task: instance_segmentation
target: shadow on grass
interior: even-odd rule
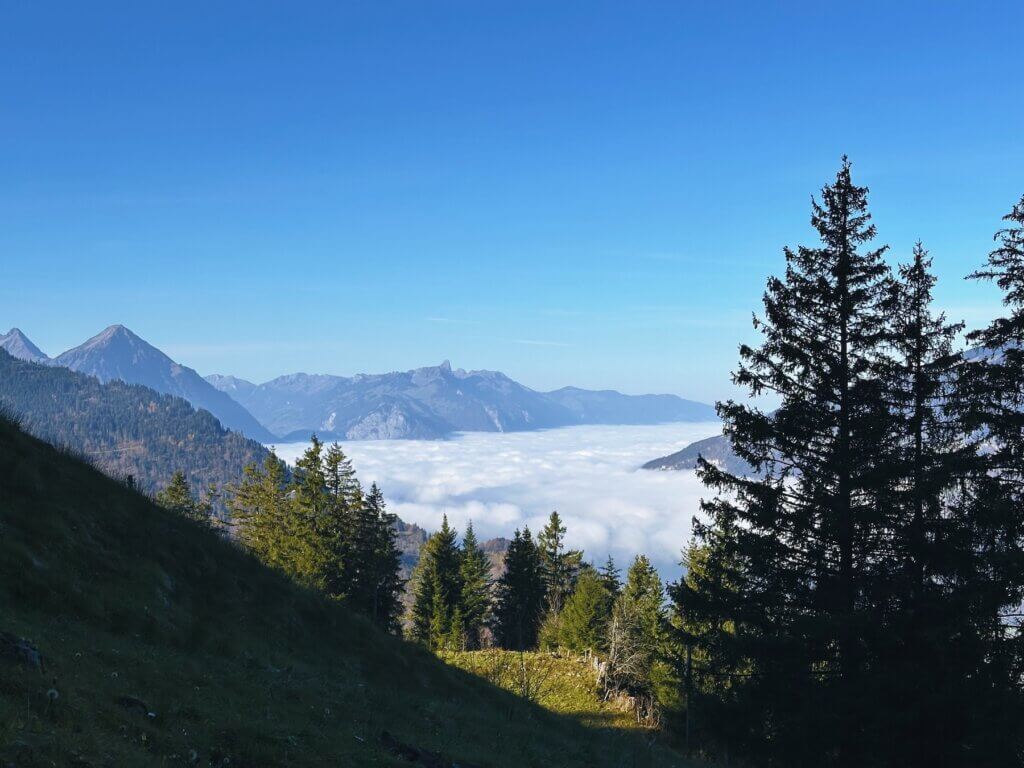
[[[572,716],[555,714],[441,662],[421,648],[385,634],[336,603],[297,586],[214,533],[153,505],[150,501],[77,460],[23,434],[14,423],[0,419],[0,629],[31,640],[44,656],[46,673],[0,660],[0,761],[25,766],[49,764],[104,765],[358,766],[398,764],[379,742],[385,729],[402,741],[470,764],[495,768],[635,766],[684,766],[678,754],[646,745],[641,736],[601,726],[588,729]]]

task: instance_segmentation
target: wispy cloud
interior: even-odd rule
[[[717,423],[622,427],[591,426],[522,433],[467,433],[446,441],[358,441],[343,444],[364,483],[379,482],[393,512],[406,520],[436,531],[444,514],[462,531],[470,519],[483,537],[510,536],[515,528],[527,525],[536,533],[555,508],[567,522],[567,545],[584,549],[588,558],[600,562],[610,553],[624,565],[637,553],[647,553],[666,577],[678,577],[680,550],[689,542],[692,517],[697,513],[700,497],[708,493],[693,472],[662,472],[638,470],[641,463],[718,432]],[[302,444],[279,446],[279,455],[292,462],[306,446]]]
[[[568,347],[572,345],[562,342],[530,339],[515,339],[511,342],[521,345],[547,347]]]

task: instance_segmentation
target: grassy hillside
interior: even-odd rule
[[[627,731],[585,726],[574,718],[556,715],[444,663],[413,646],[383,634],[342,608],[301,590],[210,533],[151,505],[146,499],[0,420],[0,765],[119,766],[149,765],[314,766],[473,766],[683,766],[684,761]],[[447,755],[443,761],[421,753],[415,762],[409,746]]]

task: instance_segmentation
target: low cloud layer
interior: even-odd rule
[[[525,524],[537,533],[552,510],[557,509],[568,527],[568,546],[585,549],[588,558],[600,564],[610,552],[624,568],[636,553],[647,553],[665,577],[678,578],[680,552],[689,539],[692,519],[706,490],[692,472],[639,471],[640,464],[720,431],[718,423],[645,426],[585,426],[526,433],[465,433],[445,441],[355,441],[342,444],[364,485],[376,481],[382,488],[391,510],[403,519],[435,531],[444,513],[461,532],[471,518],[480,537],[507,536]],[[306,444],[278,445],[278,455],[292,463]]]

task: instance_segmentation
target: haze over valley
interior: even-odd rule
[[[637,552],[647,553],[667,579],[679,577],[681,549],[690,538],[690,524],[701,496],[707,493],[693,471],[651,472],[639,469],[645,461],[721,431],[718,421],[648,426],[577,426],[523,433],[460,433],[444,441],[350,441],[343,444],[360,476],[383,487],[392,509],[402,519],[432,531],[440,527],[443,514],[461,531],[471,519],[481,538],[504,536],[525,525],[539,532],[551,511],[557,509],[567,526],[567,546],[584,549],[597,565],[610,553],[619,562],[628,562]],[[309,446],[306,442],[276,445],[277,454],[291,463]]]
[[[24,415],[26,426],[39,435],[66,444],[119,476],[131,473],[147,490],[156,491],[173,468],[189,468],[194,491],[240,481],[245,462],[262,462],[267,446],[293,466],[315,433],[322,441],[340,441],[363,480],[380,484],[393,511],[403,521],[434,532],[445,516],[461,530],[471,520],[484,539],[505,538],[524,525],[538,531],[551,511],[557,509],[569,524],[569,544],[586,550],[597,561],[610,554],[625,563],[641,551],[649,555],[662,573],[675,577],[702,490],[693,470],[695,454],[675,472],[643,472],[640,467],[655,457],[676,452],[721,431],[712,406],[671,395],[634,396],[569,387],[540,393],[496,371],[463,371],[447,363],[404,372],[346,377],[317,374],[285,375],[260,385],[227,375],[200,376],[121,325],[112,325],[82,344],[51,358],[17,327],[0,337],[0,383],[0,402]],[[167,407],[184,416],[190,403],[198,416],[208,411],[229,431],[218,437],[216,420],[201,428],[210,433],[183,453],[198,428],[190,425],[175,439],[158,438],[170,422],[158,414]],[[140,419],[120,425],[114,435],[98,433],[103,413],[145,404],[147,391],[155,398]],[[200,462],[189,458],[215,444],[222,458]]]

